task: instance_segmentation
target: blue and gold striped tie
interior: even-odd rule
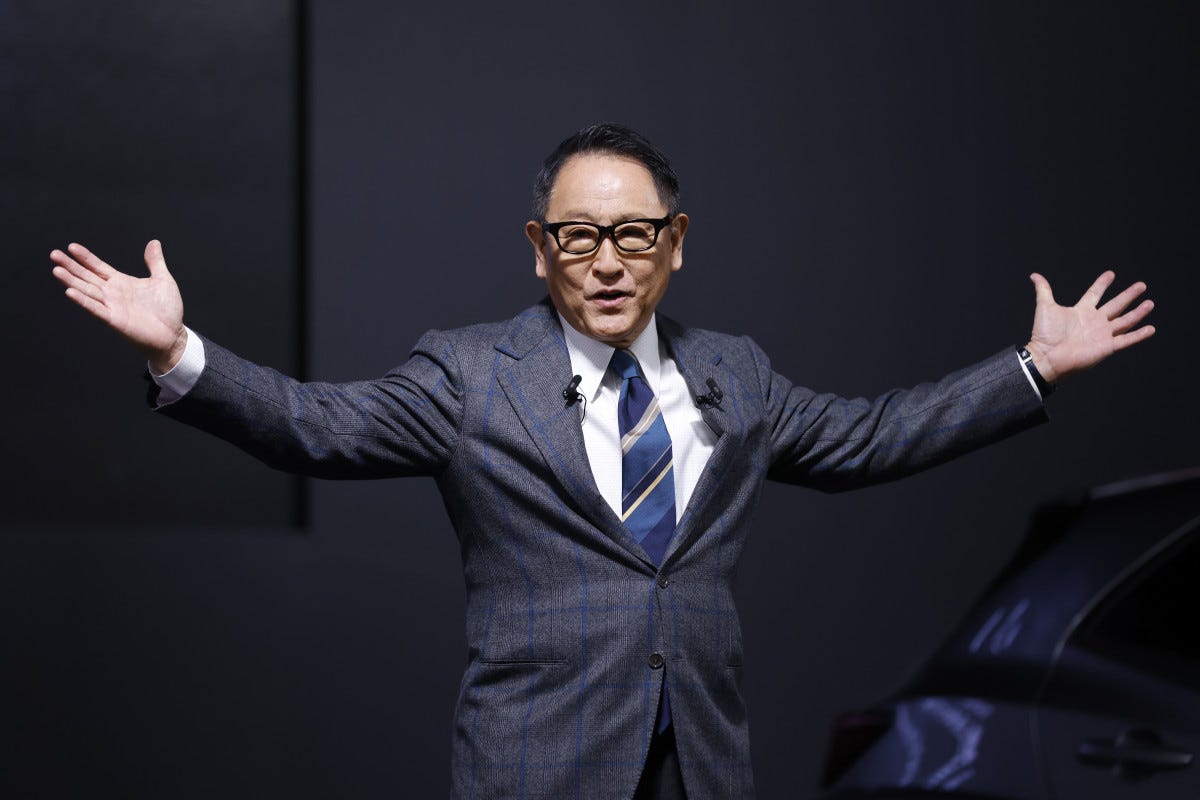
[[[656,565],[661,563],[675,530],[676,523],[672,444],[655,395],[646,383],[633,356],[627,350],[614,350],[609,368],[622,379],[618,409],[622,454],[622,520],[631,534],[640,544]],[[656,731],[663,732],[672,721],[665,683]]]
[[[618,410],[622,455],[622,520],[630,532],[656,564],[660,564],[674,532],[676,522],[672,443],[661,414],[657,399],[641,375],[637,362],[627,350],[615,350],[609,366],[622,380]]]

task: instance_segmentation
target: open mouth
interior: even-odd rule
[[[603,302],[615,302],[628,296],[627,292],[616,290],[606,290],[593,293],[591,297],[592,300]]]

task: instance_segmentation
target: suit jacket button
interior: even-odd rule
[[[664,660],[661,654],[656,651],[649,656],[649,666],[654,669],[661,669],[664,663]]]
[[[670,581],[665,574],[659,574],[657,578],[657,583],[658,587],[662,589],[666,589],[669,585]]]

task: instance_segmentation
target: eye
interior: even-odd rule
[[[641,222],[631,222],[617,228],[614,233],[617,238],[623,245],[638,246],[645,246],[654,240],[655,233],[653,225]]]

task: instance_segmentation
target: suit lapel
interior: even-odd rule
[[[624,551],[654,569],[653,564],[600,494],[592,474],[582,432],[579,407],[567,405],[562,393],[572,374],[570,359],[557,317],[551,304],[546,300],[515,318],[506,336],[495,347],[510,359],[503,359],[497,378],[507,398],[549,468],[573,503],[593,524]]]
[[[721,485],[745,436],[736,407],[736,398],[729,369],[721,364],[723,356],[702,333],[683,328],[673,321],[659,315],[659,329],[694,399],[710,394],[709,379],[724,393],[720,404],[699,404],[702,418],[718,438],[708,461],[685,509],[663,562],[668,564],[678,552],[683,552],[705,529],[714,509],[722,500]]]

